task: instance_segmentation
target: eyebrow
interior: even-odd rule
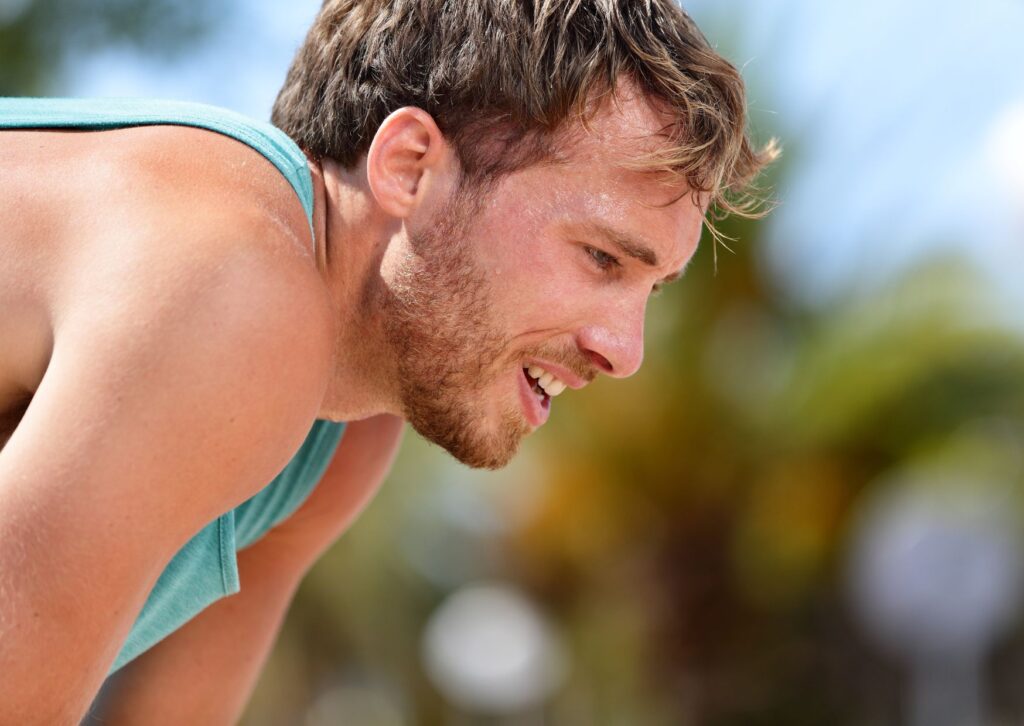
[[[645,243],[604,224],[598,223],[588,223],[586,226],[588,231],[601,237],[616,248],[623,254],[640,262],[649,267],[656,267],[660,264],[657,255],[651,247]],[[659,285],[671,284],[681,278],[686,270],[686,265],[678,271],[670,274],[658,281]]]
[[[586,226],[589,231],[603,238],[617,248],[622,254],[637,260],[650,267],[656,267],[660,264],[656,254],[648,245],[606,225],[599,223],[588,223]]]

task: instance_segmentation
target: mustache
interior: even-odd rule
[[[577,349],[573,348],[549,346],[538,346],[522,351],[521,358],[536,358],[549,361],[566,369],[586,383],[591,383],[600,373],[599,369],[583,354]]]

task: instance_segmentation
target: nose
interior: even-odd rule
[[[643,358],[645,303],[628,309],[624,306],[618,307],[607,315],[603,322],[585,326],[578,331],[577,342],[580,349],[589,357],[596,367],[609,376],[623,379],[632,375],[640,368]]]

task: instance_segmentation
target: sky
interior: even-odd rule
[[[861,0],[856,3],[815,2],[810,0],[693,0],[686,4],[706,33],[743,71],[750,84],[754,125],[767,134],[778,135],[789,153],[778,189],[781,205],[771,217],[762,259],[793,297],[808,302],[826,303],[849,294],[866,294],[929,255],[951,251],[966,255],[986,270],[1011,297],[1019,292],[1016,280],[1024,269],[1024,42],[1024,4],[1018,0],[975,0],[971,3],[915,0]]]
[[[294,55],[320,7],[320,0],[291,0],[287,3],[270,0],[235,0],[224,3],[231,10],[213,32],[190,51],[169,63],[159,58],[150,58],[132,49],[116,48],[78,60],[68,73],[61,94],[74,96],[127,96],[167,98],[200,102],[226,107],[258,119],[267,120],[275,97]]]
[[[1024,286],[1016,284],[1024,265],[1024,42],[1024,0],[976,0],[970,4],[919,0],[862,0],[856,4],[808,0],[690,0],[684,4],[720,51],[741,67],[749,85],[752,124],[758,137],[779,136],[786,152],[775,192],[780,205],[767,221],[767,240],[758,251],[765,268],[784,294],[801,306],[827,305],[850,296],[868,295],[921,261],[945,252],[963,255],[985,271],[1010,307],[1024,305]],[[124,50],[109,50],[77,63],[62,92],[79,96],[149,96],[185,99],[220,105],[265,120],[291,59],[320,5],[319,0],[237,0],[229,17],[197,50],[169,64]]]

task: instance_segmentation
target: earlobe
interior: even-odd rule
[[[445,162],[447,144],[440,130],[431,116],[420,108],[404,107],[393,112],[379,127],[367,155],[367,171],[368,183],[377,203],[387,214],[399,218],[407,218],[422,201],[431,177],[441,170]]]

